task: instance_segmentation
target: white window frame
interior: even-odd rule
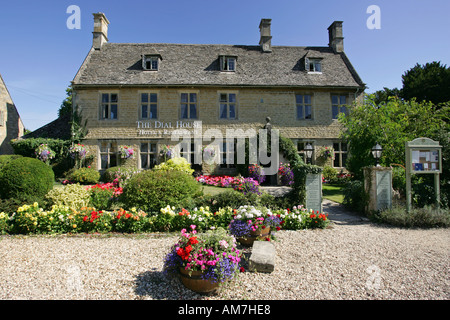
[[[152,55],[151,54],[147,55],[143,55],[142,60],[142,66],[144,70],[151,71],[158,71],[159,69],[160,59],[161,61],[160,56],[156,55]],[[149,65],[146,64],[149,63]]]
[[[119,164],[119,159],[118,146],[117,142],[113,141],[109,141],[101,140],[99,143],[98,152],[99,150],[99,161],[98,166],[99,170],[105,170],[111,167],[120,165]],[[102,160],[102,156],[106,156],[106,167],[105,169],[102,165],[103,161]],[[115,156],[115,165],[111,160],[112,156]],[[106,151],[103,151],[103,146],[106,145]]]
[[[237,57],[233,56],[221,56],[220,59],[220,67],[221,71],[228,72],[234,72],[236,71]]]
[[[157,164],[158,158],[158,141],[150,140],[141,140],[139,144],[139,168],[144,170],[151,169]],[[142,157],[146,156],[147,166],[148,167],[143,167],[142,164]],[[142,145],[143,145],[146,144],[147,146],[147,151],[143,151],[142,149]],[[151,145],[152,145],[156,146],[155,147],[152,151]],[[155,161],[152,162],[152,156]]]
[[[316,58],[305,58],[305,70],[308,71],[309,74],[321,74],[323,69],[322,63],[322,59]]]
[[[348,158],[348,144],[344,142],[340,141],[334,141],[333,144],[334,154],[333,167],[338,168],[345,168],[343,157],[344,153],[346,156],[346,161]],[[338,144],[339,148],[335,148],[335,145]],[[338,166],[335,165],[336,160],[338,162]],[[344,151],[342,147],[344,145],[345,145],[345,149]]]

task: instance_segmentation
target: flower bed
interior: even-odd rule
[[[250,207],[234,209],[229,207],[220,209],[212,213],[208,207],[202,207],[189,211],[183,208],[178,210],[173,207],[162,208],[159,212],[146,212],[133,208],[129,210],[122,209],[116,210],[101,210],[91,207],[84,207],[78,210],[64,205],[53,205],[50,209],[44,210],[37,202],[32,205],[26,205],[19,207],[17,211],[10,215],[4,213],[0,213],[0,234],[49,234],[99,232],[118,232],[125,233],[148,232],[178,231],[191,225],[196,225],[199,232],[219,228],[236,228],[229,231],[238,235],[238,226],[242,232],[246,230],[270,225],[274,231],[279,229],[294,230],[314,228],[325,228],[329,221],[326,215],[306,209],[301,206],[288,209],[271,211],[264,207],[258,208]],[[236,220],[243,220],[240,226],[234,224]],[[261,212],[260,216],[265,220],[258,220],[258,215],[254,212]],[[254,214],[254,218],[248,220],[247,214]],[[243,217],[245,209],[245,220]],[[251,225],[247,222],[251,220]]]

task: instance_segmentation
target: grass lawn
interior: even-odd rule
[[[327,184],[323,183],[322,188],[323,198],[325,198],[332,201],[337,202],[342,204],[344,199],[343,192],[343,186],[337,185]]]
[[[234,190],[231,188],[218,187],[207,185],[202,185],[204,194],[207,195],[215,195],[223,192],[229,190]]]

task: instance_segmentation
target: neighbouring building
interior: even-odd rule
[[[6,86],[1,75],[0,76],[0,154],[13,154],[14,151],[10,143],[11,139],[17,139],[24,135],[24,126],[16,107]]]
[[[125,145],[133,147],[136,157],[129,164],[140,169],[150,168],[160,161],[159,152],[164,146],[179,144],[171,140],[171,134],[177,127],[201,129],[203,133],[209,129],[219,129],[225,138],[227,129],[257,130],[265,126],[268,116],[273,129],[279,129],[281,135],[293,140],[303,157],[305,145],[310,144],[315,148],[311,163],[322,165],[327,164],[344,170],[348,147],[340,140],[341,127],[337,120],[338,114],[347,111],[346,106],[361,98],[365,86],[344,52],[342,22],[337,20],[328,27],[329,46],[272,46],[271,19],[262,19],[259,26],[260,32],[259,45],[174,44],[156,43],[108,43],[108,20],[103,13],[94,13],[93,45],[72,82],[74,104],[81,113],[87,127],[88,132],[83,142],[95,157],[94,165],[100,170],[123,163],[119,153],[119,147]],[[224,142],[217,150],[218,163],[213,172],[219,174],[233,173],[234,165],[226,163],[226,154],[232,146]],[[193,140],[180,150],[192,160],[194,151],[209,143],[198,144]],[[322,161],[320,150],[325,147],[334,148],[334,160]]]

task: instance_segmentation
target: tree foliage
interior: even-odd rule
[[[350,107],[349,115],[341,114],[339,121],[345,126],[341,137],[348,142],[349,156],[346,167],[357,177],[362,178],[362,167],[375,164],[370,149],[378,142],[384,149],[379,163],[384,166],[395,164],[405,165],[405,143],[419,137],[427,137],[438,141],[441,133],[449,130],[448,124],[450,108],[450,103],[444,104],[441,109],[436,110],[434,104],[427,102],[418,102],[414,99],[406,101],[396,97],[389,97],[387,102],[377,104],[375,95],[366,95],[363,102]]]

